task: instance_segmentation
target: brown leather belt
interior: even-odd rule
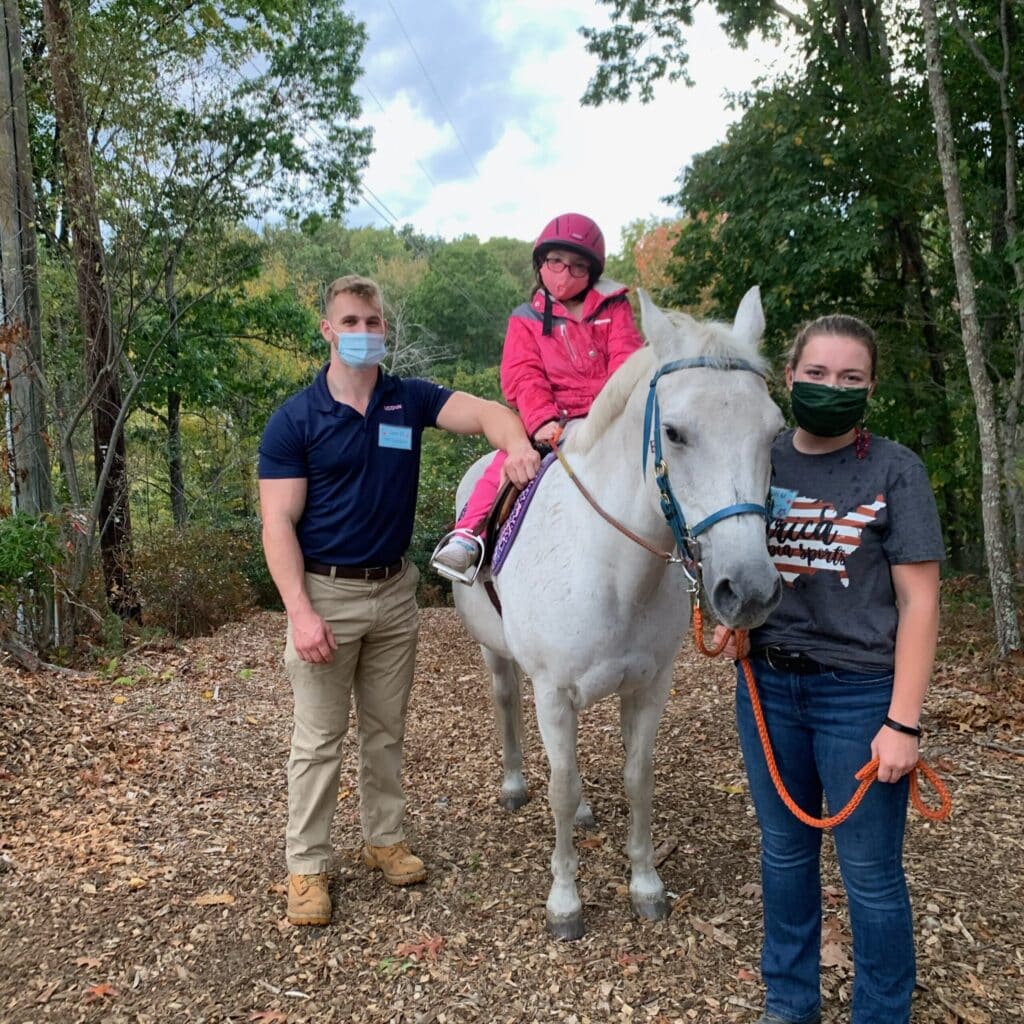
[[[367,566],[335,565],[324,563],[310,559],[304,559],[304,567],[306,572],[329,577],[333,579],[340,579],[374,581],[386,580],[398,574],[403,566],[404,560],[400,559],[392,564],[383,566]]]

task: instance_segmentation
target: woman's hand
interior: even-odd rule
[[[918,741],[917,737],[882,726],[874,738],[871,745],[872,756],[879,758],[878,781],[888,783],[894,783],[910,772],[918,762],[919,756]]]
[[[733,632],[723,650],[724,655],[733,660],[737,660],[747,656],[750,650],[749,636],[744,632],[739,633],[739,644],[737,644],[737,634]],[[712,644],[716,649],[728,631],[726,627],[721,625],[715,625]]]

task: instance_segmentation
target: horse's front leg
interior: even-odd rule
[[[662,920],[669,912],[664,886],[654,864],[654,849],[651,831],[651,815],[654,784],[653,757],[656,734],[671,684],[671,670],[661,674],[652,686],[636,693],[622,696],[620,710],[621,730],[626,753],[624,776],[625,789],[630,803],[630,821],[627,850],[631,866],[630,895],[633,908],[638,917],[650,920]]]
[[[500,805],[507,810],[512,811],[519,809],[529,801],[528,790],[523,772],[522,739],[521,682],[518,669],[513,659],[502,656],[485,646],[481,646],[481,651],[491,674],[493,703],[496,725],[502,749],[503,780],[499,800]]]
[[[578,720],[576,710],[569,702],[564,691],[557,690],[552,682],[534,678],[534,685],[538,722],[550,768],[549,801],[555,822],[555,844],[551,861],[552,885],[547,902],[547,920],[549,932],[557,938],[571,940],[580,939],[584,932],[582,908],[576,886],[578,859],[574,844],[573,827],[582,791],[576,756]]]

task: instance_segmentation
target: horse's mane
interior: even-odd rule
[[[721,360],[738,359],[747,361],[760,371],[765,373],[768,363],[758,349],[757,342],[746,339],[738,339],[733,332],[731,324],[714,320],[699,321],[684,313],[673,311],[663,311],[665,315],[676,329],[678,352],[673,354],[672,359],[691,358],[702,356],[714,361]]]
[[[736,338],[730,324],[713,320],[699,321],[686,314],[673,311],[663,311],[675,330],[670,346],[672,351],[667,361],[703,357],[713,363],[735,359],[746,360],[763,374],[768,364],[754,342]],[[567,450],[586,453],[605,432],[611,423],[624,409],[635,387],[642,378],[652,375],[655,363],[654,352],[648,344],[628,359],[604,385],[585,420],[572,432],[567,442]]]
[[[768,361],[759,351],[757,341],[735,338],[731,325],[718,321],[699,321],[688,314],[666,309],[664,313],[676,331],[670,342],[671,354],[667,360],[690,359],[702,356],[714,362],[732,359],[744,359],[763,374],[767,371]],[[587,419],[572,431],[566,444],[570,452],[589,452],[614,418],[622,413],[640,379],[651,375],[654,367],[654,352],[650,345],[646,345],[630,356],[611,376],[598,395]]]

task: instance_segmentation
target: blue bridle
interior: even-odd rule
[[[746,514],[757,514],[767,520],[768,512],[766,505],[749,502],[731,504],[709,515],[691,528],[687,527],[683,512],[677,501],[670,485],[667,466],[662,455],[660,406],[657,397],[656,386],[659,379],[666,374],[689,368],[706,368],[749,371],[763,377],[763,372],[746,360],[729,358],[715,358],[706,356],[673,361],[661,366],[651,379],[645,411],[642,462],[643,473],[646,478],[648,449],[652,452],[655,462],[654,469],[660,496],[661,509],[672,531],[679,554],[700,561],[691,549],[694,540],[714,524],[728,517]]]

